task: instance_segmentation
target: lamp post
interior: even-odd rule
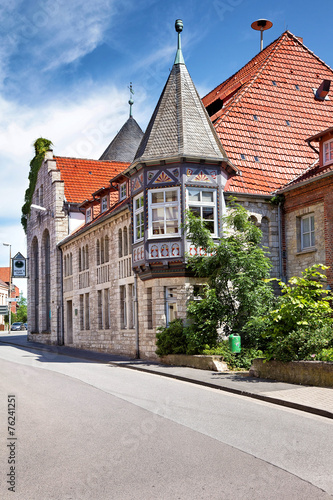
[[[9,319],[9,334],[11,330],[11,299],[12,285],[12,281],[11,262],[11,244],[7,243],[3,243],[4,246],[8,246],[9,248],[9,281],[8,300],[8,309],[9,315],[8,313]]]

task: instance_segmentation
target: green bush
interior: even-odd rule
[[[331,325],[327,325],[317,328],[311,327],[297,329],[284,336],[280,336],[276,339],[268,346],[269,358],[285,362],[301,360],[305,360],[318,359],[317,355],[324,349],[327,349],[333,347],[333,330]]]
[[[277,301],[277,307],[272,310],[265,317],[261,318],[263,335],[267,343],[265,353],[268,359],[274,359],[282,361],[303,360],[308,359],[317,354],[323,349],[329,347],[332,341],[332,310],[330,304],[332,297],[330,291],[324,288],[326,277],[321,271],[325,271],[328,267],[318,264],[306,269],[302,273],[302,277],[292,277],[288,283],[279,282],[282,294]]]
[[[313,359],[321,361],[332,362],[333,362],[333,346],[332,348],[324,349],[316,355]]]
[[[157,343],[156,341],[157,348],[156,352],[158,356],[164,356],[170,354],[185,354],[187,347],[187,340],[182,320],[177,319],[169,323],[168,327],[159,327],[157,330]]]
[[[232,353],[230,349],[228,340],[220,342],[215,348],[209,348],[207,345],[207,348],[203,350],[203,354],[208,355],[214,355],[221,356],[223,361],[227,364],[229,369],[235,370],[240,369],[244,369],[248,370],[251,366],[252,360],[259,357],[263,357],[262,351],[252,348],[242,348],[240,353]]]

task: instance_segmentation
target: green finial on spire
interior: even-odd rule
[[[176,56],[174,63],[175,64],[185,64],[181,48],[181,37],[180,33],[182,32],[183,28],[183,24],[182,20],[178,19],[175,23],[175,29],[178,34],[178,46]]]
[[[128,87],[130,91],[130,98],[128,102],[128,103],[130,106],[130,112],[129,116],[132,117],[132,106],[134,103],[134,99],[133,101],[132,96],[134,93],[132,86],[132,82],[130,82],[130,86]]]

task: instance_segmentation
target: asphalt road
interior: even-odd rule
[[[0,498],[20,500],[155,499],[161,500],[232,499],[293,499],[310,500],[333,498],[333,422],[328,419],[265,403],[184,382],[114,366],[94,363],[46,352],[21,349],[12,346],[0,345]],[[15,395],[15,441],[8,433],[8,395]],[[10,459],[15,461],[14,492],[9,490]]]

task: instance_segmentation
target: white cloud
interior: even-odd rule
[[[8,241],[12,244],[14,252],[20,251],[25,253],[25,236],[20,223],[21,213],[25,191],[28,185],[29,164],[34,154],[33,145],[34,141],[41,136],[51,140],[54,145],[54,154],[60,156],[88,157],[98,159],[127,119],[129,111],[127,89],[107,86],[101,87],[91,89],[77,88],[75,96],[69,96],[65,99],[51,102],[46,106],[32,108],[24,107],[0,97],[0,163],[1,173],[0,196],[0,249],[2,241]],[[136,96],[136,106],[143,111],[135,115],[137,121],[144,128],[149,118],[152,110],[139,103],[147,98],[143,92],[140,98]],[[0,251],[0,266],[8,266],[6,252]]]

